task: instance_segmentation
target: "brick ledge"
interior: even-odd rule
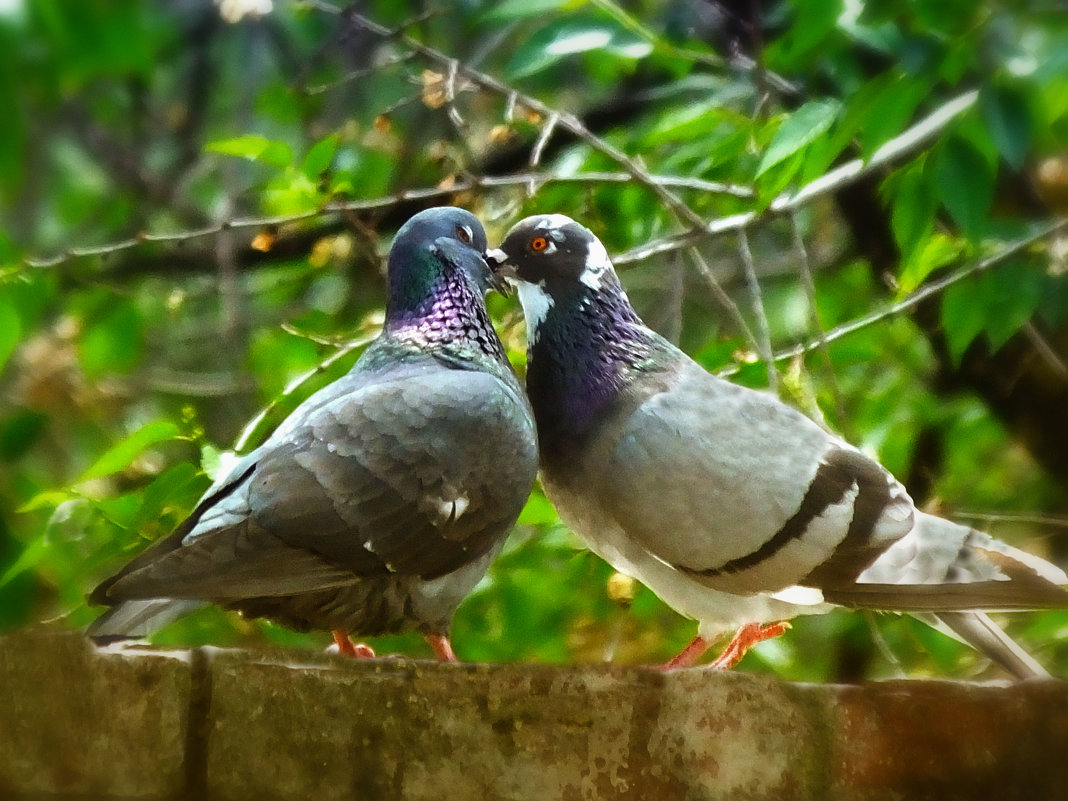
[[[942,681],[886,681],[857,686],[795,684],[748,674],[692,670],[669,673],[613,666],[451,665],[405,660],[354,661],[312,652],[97,650],[78,633],[24,633],[0,639],[0,798],[21,801],[52,799],[210,799],[316,799],[516,799],[779,799],[874,801],[897,799],[1068,800],[1068,681],[1034,680],[1018,684],[976,684]]]

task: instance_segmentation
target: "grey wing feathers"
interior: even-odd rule
[[[485,552],[498,540],[502,529],[520,508],[532,480],[536,457],[533,427],[520,395],[495,376],[478,371],[438,370],[376,387],[373,403],[357,397],[344,398],[324,409],[308,429],[312,438],[298,457],[303,475],[322,487],[342,525],[307,536],[288,530],[280,536],[343,562],[355,547],[372,553],[392,570],[432,578],[449,572]],[[257,485],[252,505],[285,515],[291,506],[287,477],[279,475],[275,484],[271,475]]]
[[[272,535],[262,532],[249,532],[246,526],[202,538],[190,545],[171,551],[144,567],[117,580],[108,591],[111,599],[136,598],[206,599],[216,601],[230,601],[260,595],[282,595],[341,586],[354,580],[352,572],[331,563],[309,551],[287,546]]]
[[[798,412],[765,395],[717,379],[689,360],[682,361],[675,380],[626,411],[594,446],[593,463],[604,465],[590,481],[604,508],[612,510],[620,525],[651,554],[712,588],[731,593],[772,592],[797,584],[818,568],[854,577],[911,526],[912,505],[906,493],[879,465],[828,434]]]
[[[430,368],[412,368],[379,382],[365,382],[354,391],[313,396],[260,448],[243,461],[244,473],[209,497],[176,533],[96,591],[93,599],[112,601],[131,598],[203,598],[222,601],[262,595],[281,595],[338,586],[362,576],[404,573],[434,579],[482,556],[498,541],[522,505],[536,468],[532,424],[516,392],[496,377],[481,372],[445,369],[431,360]],[[511,442],[516,458],[490,460]],[[493,437],[497,446],[486,449],[483,437]]]

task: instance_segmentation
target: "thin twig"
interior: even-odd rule
[[[797,258],[799,273],[809,306],[811,323],[816,333],[815,347],[821,352],[825,363],[828,383],[832,396],[836,414],[839,420],[843,420],[845,416],[835,372],[829,350],[825,338],[825,332],[819,312],[814,281],[807,250],[804,243],[799,221],[796,213],[790,215],[794,251]]]
[[[559,115],[553,112],[545,121],[537,139],[531,151],[529,162],[530,168],[536,168],[539,166],[543,152],[559,120]]]
[[[357,338],[341,346],[332,354],[320,362],[313,368],[290,382],[279,395],[272,399],[242,430],[234,446],[235,453],[242,453],[250,444],[258,442],[264,432],[265,423],[286,399],[292,396],[308,381],[324,373],[337,362],[354,351],[366,345],[378,336],[378,332]]]
[[[876,648],[887,661],[896,673],[898,677],[903,677],[907,674],[900,660],[893,651],[886,640],[879,626],[874,612],[868,610],[864,610],[864,618]]]
[[[855,159],[817,178],[796,191],[786,191],[773,200],[764,214],[779,215],[791,213],[817,198],[836,192],[865,178],[872,173],[926,146],[954,119],[975,105],[978,93],[972,90],[944,104],[936,111],[879,148],[867,162]],[[756,210],[708,221],[699,231],[693,230],[651,241],[619,255],[614,259],[617,265],[643,260],[657,254],[687,247],[706,238],[737,231],[753,223],[760,215]]]
[[[1042,228],[1032,234],[1007,245],[991,256],[960,268],[940,279],[920,287],[903,299],[884,308],[842,324],[827,332],[822,338],[823,343],[829,344],[857,331],[907,310],[967,278],[997,265],[1038,242],[1051,236],[1068,227],[1068,216]],[[814,341],[780,351],[773,356],[776,362],[792,359],[812,351],[819,346]],[[739,372],[738,365],[729,365],[716,372],[723,377]]]
[[[557,114],[558,125],[588,144],[591,148],[614,161],[632,176],[635,181],[649,189],[662,203],[691,228],[702,229],[706,223],[697,213],[666,187],[652,180],[652,176],[644,166],[610,143],[590,131],[576,115],[556,110],[533,97],[522,93],[501,81],[468,65],[460,64],[457,68],[458,74],[484,89],[504,97],[508,101],[514,96],[519,103],[545,117]],[[382,38],[395,39],[414,52],[448,69],[455,59],[411,37],[379,24],[350,8],[342,10],[316,0],[306,0],[306,4],[328,13],[343,15],[354,24]]]
[[[448,63],[444,87],[445,101],[448,116],[462,140],[466,141],[467,124],[456,107],[456,84],[459,62],[455,59],[451,59]]]
[[[470,176],[459,180],[447,188],[438,186],[407,190],[376,198],[328,203],[320,208],[284,215],[237,217],[193,229],[168,233],[143,232],[131,237],[102,245],[74,247],[56,255],[25,257],[22,264],[35,268],[50,268],[82,257],[107,256],[149,243],[164,244],[179,244],[200,238],[216,235],[223,231],[274,227],[351,212],[378,210],[409,202],[434,200],[477,189],[492,189],[534,185],[538,187],[551,183],[624,183],[632,180],[632,175],[624,172],[582,172],[564,175],[535,171],[501,176]],[[652,175],[651,180],[667,187],[742,197],[752,196],[750,190],[740,186],[685,177]]]
[[[688,251],[699,272],[705,280],[714,298],[728,313],[733,323],[751,348],[759,351],[759,346],[755,336],[745,320],[738,307],[722,287],[712,270],[699,251],[694,247]]]
[[[346,84],[366,77],[394,66],[413,60],[416,55],[412,53],[407,53],[391,57],[376,65],[348,72],[343,76],[333,81],[304,88],[302,92],[306,95],[312,96],[325,93],[338,88]]]
[[[1034,524],[1068,528],[1068,516],[1055,516],[1027,513],[996,513],[953,510],[951,517],[992,523],[1001,522]]]
[[[1035,350],[1051,370],[1063,379],[1068,379],[1068,366],[1033,323],[1029,320],[1022,328],[1023,334],[1031,343]]]
[[[738,249],[742,260],[743,270],[750,296],[752,308],[757,322],[757,352],[765,363],[768,377],[769,389],[778,395],[778,375],[772,355],[769,326],[763,302],[762,294],[751,250],[749,246],[746,228],[738,231]]]

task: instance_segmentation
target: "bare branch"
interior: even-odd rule
[[[1007,245],[991,256],[961,267],[942,278],[920,287],[905,298],[882,309],[842,324],[827,332],[822,338],[823,343],[829,344],[843,337],[912,308],[928,298],[969,277],[996,266],[1029,247],[1063,230],[1068,227],[1068,216],[1045,226],[1030,235]],[[776,362],[797,358],[821,346],[817,343],[811,342],[780,351],[773,356]],[[735,365],[728,365],[716,373],[725,376],[737,373],[739,368]]]
[[[706,222],[692,209],[666,187],[653,181],[650,173],[637,161],[591,131],[573,114],[558,111],[533,97],[522,93],[501,81],[468,65],[460,64],[457,68],[458,74],[484,89],[504,97],[509,104],[513,97],[524,106],[546,117],[557,115],[559,125],[600,153],[617,163],[632,176],[635,181],[649,189],[662,203],[691,228],[702,229]],[[379,24],[358,13],[352,8],[342,10],[316,0],[307,0],[308,5],[328,13],[343,15],[354,24],[380,37],[399,41],[410,50],[447,69],[454,63],[455,59],[404,34]]]
[[[270,419],[286,399],[294,395],[302,386],[315,377],[324,373],[337,362],[354,351],[368,344],[378,335],[378,330],[359,337],[337,348],[337,350],[310,370],[290,382],[279,395],[274,398],[245,426],[234,445],[234,452],[241,453],[251,445],[257,444],[267,432],[275,427],[275,423]]]
[[[956,518],[986,522],[1003,522],[1045,525],[1068,528],[1068,516],[1057,516],[1023,513],[1000,513],[954,510],[950,516]]]
[[[738,330],[743,336],[749,346],[755,351],[759,350],[758,341],[731,297],[725,292],[702,255],[696,248],[692,248],[688,251],[699,272],[705,280],[715,300],[727,311]]]
[[[448,187],[438,186],[407,190],[376,198],[328,203],[320,208],[286,215],[235,217],[198,228],[168,233],[143,232],[135,236],[102,245],[74,247],[54,256],[33,256],[24,258],[22,264],[35,268],[50,268],[83,257],[108,256],[149,243],[180,244],[200,238],[214,236],[225,230],[257,229],[282,226],[314,219],[354,212],[387,209],[409,202],[444,199],[460,193],[481,189],[493,189],[532,185],[539,188],[549,183],[625,183],[634,179],[628,172],[582,172],[565,175],[534,171],[501,176],[463,177]],[[685,177],[650,175],[651,180],[663,186],[740,197],[751,197],[751,191],[740,186]]]
[[[779,215],[791,213],[817,198],[834,193],[845,187],[856,183],[889,164],[926,147],[952,120],[972,107],[977,99],[977,92],[972,91],[955,98],[930,115],[885,144],[866,162],[860,159],[853,160],[827,173],[794,192],[787,191],[777,197],[769,206],[766,214]],[[690,246],[703,239],[742,229],[757,220],[759,212],[750,211],[706,222],[701,228],[651,241],[617,256],[614,261],[617,265],[640,261],[654,255]]]
[[[553,113],[547,118],[531,151],[529,163],[531,168],[536,168],[540,163],[543,152],[559,120],[559,114]]]
[[[1068,366],[1033,323],[1029,321],[1022,328],[1023,333],[1031,343],[1035,350],[1055,374],[1064,379],[1068,379]]]
[[[366,77],[394,66],[403,64],[414,59],[416,54],[406,53],[401,55],[388,58],[378,64],[365,68],[348,72],[340,78],[330,82],[307,87],[302,90],[304,94],[312,96],[325,93],[338,88],[346,84]]]
[[[757,351],[766,366],[770,390],[778,395],[778,375],[772,355],[769,326],[765,311],[760,287],[750,246],[745,228],[738,230],[738,249],[742,259],[743,271],[749,291],[753,310],[757,323]]]
[[[809,306],[811,323],[816,333],[815,347],[822,353],[826,368],[827,378],[834,402],[837,415],[840,420],[844,418],[841,397],[828,347],[825,339],[826,333],[821,320],[817,303],[815,286],[807,250],[805,246],[799,222],[796,213],[790,215],[794,250],[797,258],[799,273]]]

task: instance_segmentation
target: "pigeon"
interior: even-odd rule
[[[312,395],[292,412],[263,444],[236,462],[207,492],[184,523],[94,589],[89,601],[113,606],[88,631],[98,641],[142,637],[202,602],[210,602],[298,630],[331,630],[338,650],[352,656],[374,656],[369,647],[354,644],[348,635],[376,635],[414,629],[422,633],[440,660],[455,661],[448,633],[454,610],[485,574],[528,497],[537,469],[536,433],[531,408],[486,312],[483,296],[496,280],[485,261],[486,235],[478,218],[459,208],[441,207],[417,213],[398,231],[388,258],[388,296],[384,329],[345,376]]]
[[[918,511],[904,488],[881,465],[768,393],[741,387],[713,375],[644,324],[633,309],[602,244],[591,231],[564,215],[526,217],[507,233],[500,248],[486,253],[492,268],[516,286],[526,322],[528,354],[526,382],[538,429],[542,486],[564,522],[615,569],[642,582],[677,612],[698,621],[697,637],[666,668],[694,666],[717,639],[736,629],[735,635],[713,666],[731,668],[753,644],[782,633],[796,614],[825,612],[836,606],[912,613],[969,643],[1017,677],[1047,674],[1040,665],[992,622],[986,611],[1068,607],[1068,576],[1058,567],[973,529]]]

